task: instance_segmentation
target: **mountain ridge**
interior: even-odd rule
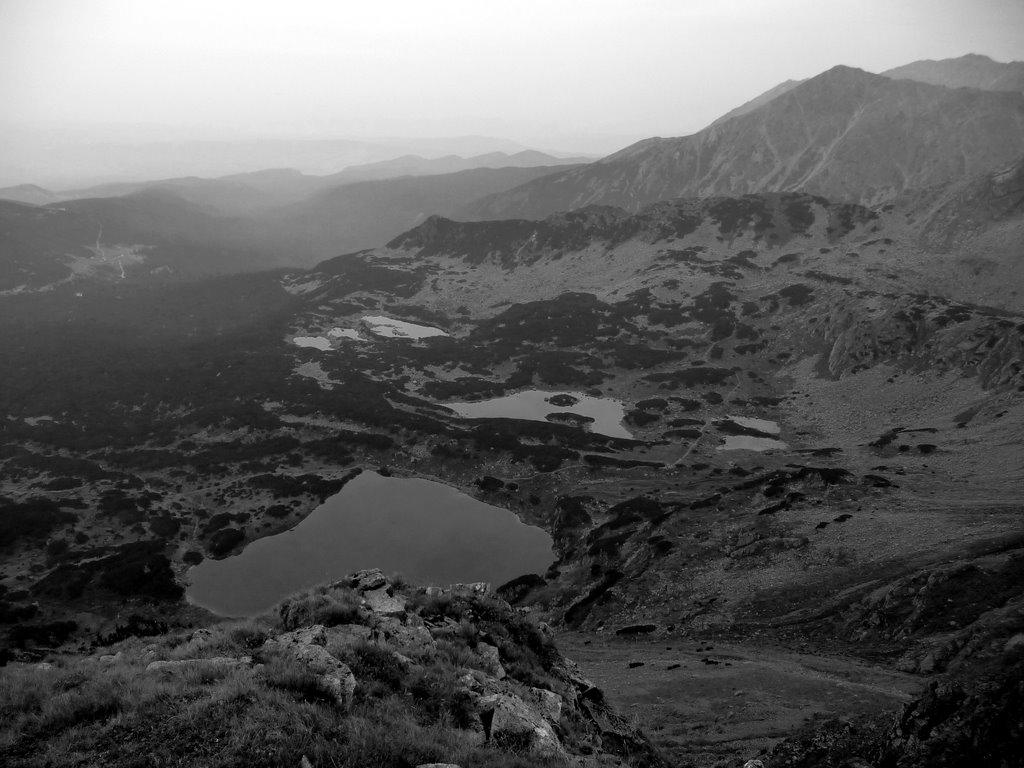
[[[895,79],[907,79],[954,88],[967,87],[999,91],[1024,91],[1024,61],[998,62],[987,56],[971,53],[958,58],[937,60],[920,60],[885,71],[880,74]]]
[[[468,218],[536,218],[593,203],[617,205],[632,210],[659,199],[698,195],[800,190],[838,200],[875,204],[887,202],[904,189],[928,186],[984,171],[1016,158],[1024,149],[1024,95],[965,89],[956,90],[905,80],[896,80],[840,65],[804,82],[747,113],[685,137],[647,139],[580,169],[560,173],[470,206],[462,213]]]

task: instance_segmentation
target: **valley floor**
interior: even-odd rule
[[[747,643],[708,641],[692,637],[623,637],[589,633],[562,633],[557,644],[605,694],[610,704],[640,726],[675,766],[713,766],[731,758],[753,759],[770,751],[774,744],[795,732],[807,719],[847,717],[897,709],[926,687],[929,679],[841,656],[825,656],[772,647],[759,638]]]

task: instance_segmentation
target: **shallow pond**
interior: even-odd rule
[[[301,347],[313,348],[325,351],[331,350],[331,344],[328,338],[321,336],[297,336],[292,339],[294,344]]]
[[[718,451],[737,450],[747,450],[759,452],[776,449],[784,449],[788,447],[785,442],[772,438],[767,438],[742,435],[729,435],[725,437],[725,444],[718,447]]]
[[[225,616],[250,616],[264,612],[291,593],[366,568],[381,568],[385,573],[400,572],[414,583],[442,585],[461,582],[488,581],[496,586],[524,573],[543,573],[554,559],[551,537],[541,529],[523,524],[512,512],[480,502],[448,486],[426,480],[385,477],[373,472],[363,472],[291,530],[250,543],[241,554],[222,560],[205,560],[189,571],[188,601]]]
[[[592,397],[580,393],[553,392],[530,390],[502,397],[480,401],[448,403],[443,404],[464,418],[505,418],[546,421],[549,414],[567,412],[594,419],[589,427],[590,431],[608,436],[632,439],[633,435],[621,424],[625,415],[623,403],[612,399]],[[553,405],[550,401],[561,395],[567,395],[576,400],[575,404],[564,406]]]
[[[388,338],[409,338],[416,339],[440,336],[448,336],[448,333],[438,328],[415,324],[383,316],[365,316],[361,319],[375,335]]]
[[[751,417],[729,415],[727,418],[739,425],[745,427],[769,434],[779,434],[781,430],[779,426],[776,422],[768,420]]]

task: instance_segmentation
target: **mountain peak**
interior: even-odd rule
[[[855,67],[844,65],[837,65],[807,80],[799,85],[808,85],[814,83],[825,83],[831,86],[840,86],[850,84],[864,84],[884,82],[886,78]],[[797,85],[793,90],[801,86]]]

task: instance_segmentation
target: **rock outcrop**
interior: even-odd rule
[[[279,611],[286,627],[302,617],[324,615],[328,622],[302,626],[266,640],[260,650],[260,658],[283,657],[299,663],[316,677],[318,690],[347,712],[363,686],[396,685],[401,676],[432,680],[431,686],[452,685],[452,695],[460,704],[461,726],[466,742],[511,750],[543,759],[613,754],[635,765],[660,766],[662,761],[645,737],[612,710],[599,689],[555,649],[547,626],[531,622],[483,584],[454,585],[449,588],[414,589],[393,583],[377,570],[365,571],[285,602]],[[444,684],[437,682],[436,659],[447,658],[455,667],[455,678]]]

